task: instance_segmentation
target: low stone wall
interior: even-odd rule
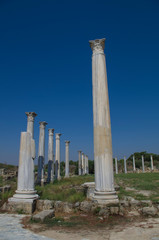
[[[110,215],[131,216],[130,217],[143,215],[152,216],[159,216],[159,203],[152,203],[152,201],[148,200],[144,200],[138,201],[131,197],[125,197],[124,200],[120,200],[118,204],[102,205],[104,204],[100,205],[95,201],[90,201],[77,202],[73,204],[71,203],[59,201],[47,200],[35,200],[31,203],[26,202],[26,203],[13,204],[12,202],[5,203],[2,207],[1,210],[9,212],[18,212],[22,211],[22,213],[31,214],[35,211],[36,212],[53,209],[55,212],[69,213],[69,214],[77,212],[77,211],[85,213],[95,214],[104,218],[108,217]]]
[[[56,212],[70,213],[73,213],[77,211],[80,211],[84,213],[89,213],[96,214],[100,216],[107,217],[110,215],[132,216],[148,215],[153,216],[159,216],[159,203],[153,204],[152,201],[148,200],[143,200],[139,201],[134,199],[134,198],[129,197],[125,197],[125,199],[124,200],[120,200],[118,204],[114,205],[100,205],[96,203],[98,202],[93,201],[89,201],[77,202],[73,204],[66,202],[59,201],[41,200],[37,200],[36,210],[39,211],[54,209],[56,214]]]

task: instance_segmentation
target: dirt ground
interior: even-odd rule
[[[28,217],[24,218],[22,222],[24,225],[24,227],[29,229],[37,234],[58,240],[117,240],[115,239],[122,240],[159,240],[159,218],[144,218],[142,217],[128,218],[117,216],[113,216],[105,219],[90,215],[81,215],[74,218],[75,223],[78,218],[78,224],[74,226],[64,227],[66,226],[49,226],[45,224],[35,223],[30,223]],[[65,218],[69,218],[67,215]]]

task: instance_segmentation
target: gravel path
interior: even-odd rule
[[[26,229],[24,229],[22,224],[20,223],[22,218],[27,215],[4,214],[0,214],[0,240],[75,240],[73,239],[80,240],[117,240],[115,239],[122,240],[159,240],[159,218],[149,218],[145,221],[135,222],[128,226],[121,228],[120,225],[108,230],[104,229],[99,229],[93,233],[88,229],[87,231],[67,232],[63,230],[62,231],[48,230],[41,232],[38,235]],[[53,235],[56,238],[52,238]]]
[[[53,240],[53,238],[49,238],[44,236],[40,236],[31,232],[28,230],[23,228],[21,223],[20,222],[20,221],[25,215],[4,214],[3,214],[0,214],[0,240]]]

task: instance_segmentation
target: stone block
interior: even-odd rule
[[[80,206],[80,210],[84,212],[90,212],[92,207],[93,203],[88,201],[84,201],[82,202],[81,202]]]
[[[7,203],[6,203],[2,206],[1,210],[12,212],[21,212],[27,214],[31,214],[35,211],[36,207],[36,200],[32,199],[21,199],[9,198]]]
[[[144,207],[142,210],[143,215],[146,215],[153,216],[157,215],[158,209],[153,206],[151,207]]]
[[[55,214],[54,210],[45,210],[37,214],[32,216],[32,219],[36,221],[42,221],[42,222],[47,218],[51,218],[55,216]]]
[[[119,212],[119,207],[110,207],[110,213],[113,215],[117,215]]]

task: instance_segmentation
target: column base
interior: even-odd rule
[[[24,191],[16,190],[15,192],[17,193],[13,195],[13,198],[16,199],[23,199],[21,200],[30,199],[38,199],[39,197],[37,193],[36,195],[36,191]]]
[[[36,199],[23,199],[12,197],[13,198],[9,198],[7,203],[6,203],[2,206],[2,210],[8,211],[11,212],[19,212],[27,214],[31,214],[35,211],[36,207]]]
[[[117,197],[116,191],[108,192],[100,192],[95,190],[94,193],[94,194],[92,199],[97,201],[100,204],[108,205],[111,204],[118,204],[119,202],[118,195]]]

